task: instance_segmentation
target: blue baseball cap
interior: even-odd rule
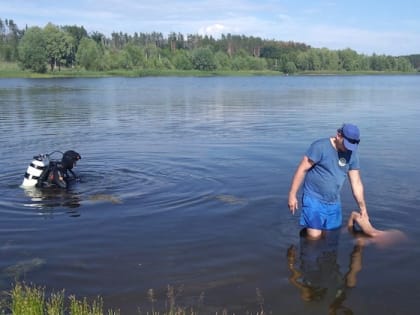
[[[346,149],[352,151],[356,151],[358,147],[358,145],[360,141],[360,133],[359,129],[356,125],[350,124],[343,124],[343,125],[339,130],[344,139],[343,143]]]

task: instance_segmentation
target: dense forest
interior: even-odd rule
[[[62,67],[101,71],[121,69],[132,70],[152,69],[159,70],[168,69],[214,71],[257,71],[271,70],[289,74],[306,71],[396,71],[405,72],[420,71],[420,55],[398,56],[360,54],[349,48],[341,50],[330,50],[326,48],[314,48],[303,43],[273,40],[229,34],[223,35],[218,39],[208,36],[193,34],[185,36],[179,33],[171,33],[166,37],[160,32],[127,34],[113,32],[109,38],[98,32],[88,33],[83,26],[58,26],[50,23],[42,28],[37,26],[20,29],[12,19],[0,19],[0,61],[11,62],[18,62],[22,69],[28,69],[35,72],[44,73],[50,71],[60,71]]]

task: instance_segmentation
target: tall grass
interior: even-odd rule
[[[57,292],[52,292],[46,299],[45,288],[20,283],[16,283],[9,294],[7,299],[0,304],[0,314],[25,315],[63,315],[67,314],[72,315],[101,315],[105,314],[112,315],[119,315],[119,311],[108,310],[104,314],[103,305],[103,300],[99,297],[94,299],[90,304],[86,298],[78,299],[73,295],[69,296],[67,304],[66,302],[64,290]]]
[[[65,314],[64,309],[65,311],[64,304],[65,299],[64,296],[64,290],[60,291],[62,292],[51,293],[50,297],[47,302],[46,305],[46,314],[51,315],[55,314],[58,315],[63,315]]]
[[[21,70],[16,62],[8,62],[0,61],[0,77],[22,77],[24,73],[25,72]]]
[[[45,290],[41,288],[32,287],[23,285],[18,283],[14,287],[11,292],[12,297],[12,301],[11,308],[12,314],[23,314],[42,315],[44,314],[45,300]]]
[[[75,315],[102,315],[103,313],[103,302],[102,298],[99,297],[90,304],[88,302],[86,298],[83,298],[83,300],[77,300],[75,296],[73,295],[69,296],[70,302],[70,314]]]
[[[115,311],[111,309],[104,310],[104,305],[102,297],[98,297],[91,301],[86,298],[78,299],[75,295],[71,295],[66,298],[65,291],[53,292],[47,295],[45,288],[34,285],[30,285],[23,283],[15,283],[10,292],[6,292],[5,298],[1,297],[0,302],[0,315],[105,315],[120,315],[120,310]],[[145,309],[137,307],[137,315],[190,315],[209,314],[209,310],[202,309],[204,297],[204,292],[200,295],[199,299],[194,306],[181,306],[177,302],[184,290],[183,286],[176,288],[172,286],[168,285],[165,297],[158,305],[158,299],[153,289],[148,290],[147,295],[150,305]],[[257,312],[245,311],[249,315],[265,315],[264,306],[264,298],[261,291],[257,287],[256,292],[256,305],[259,307]],[[210,314],[221,315],[234,315],[225,308],[219,312],[213,308]]]

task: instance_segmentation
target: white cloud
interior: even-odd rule
[[[229,32],[227,28],[223,25],[218,23],[204,27],[200,28],[198,33],[202,35],[208,35],[217,38],[222,34],[228,33]]]

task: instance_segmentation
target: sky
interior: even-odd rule
[[[366,55],[381,54],[396,56],[414,54],[420,54],[420,1],[410,0],[389,1],[385,0],[239,0],[210,0],[206,1],[192,0],[86,0],[56,1],[44,0],[0,0],[0,16],[2,20],[11,19],[21,28],[36,26],[43,27],[50,22],[57,26],[72,25],[83,26],[89,33],[98,32],[110,37],[112,32],[121,32],[129,34],[159,32],[166,36],[173,32],[185,35],[192,34],[210,35],[217,39],[222,34],[253,36],[269,40],[290,41],[304,43],[315,48],[327,48],[333,50],[349,48]]]

